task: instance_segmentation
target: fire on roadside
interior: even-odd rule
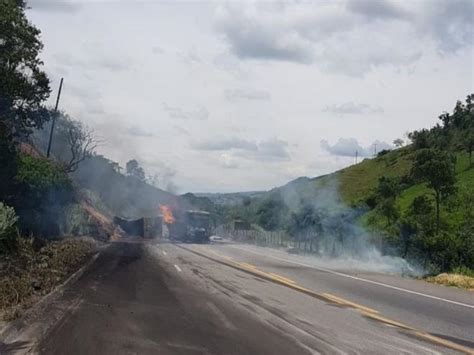
[[[160,208],[159,206],[161,213],[162,213],[164,222],[168,224],[171,224],[175,223],[176,220],[174,216],[170,207],[166,205],[160,205]]]

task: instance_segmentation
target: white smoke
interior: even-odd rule
[[[294,231],[292,237],[312,238],[318,256],[309,258],[311,263],[333,269],[342,269],[390,273],[418,275],[423,273],[422,269],[412,265],[402,258],[397,256],[383,254],[379,247],[382,236],[375,235],[366,230],[360,222],[360,217],[365,211],[360,209],[348,207],[341,199],[339,192],[337,179],[330,177],[324,177],[318,180],[308,180],[304,185],[287,185],[281,189],[281,195],[289,209],[290,213],[299,211],[303,206],[310,207],[319,218],[316,230]]]

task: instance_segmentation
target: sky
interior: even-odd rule
[[[455,103],[474,91],[474,59],[473,44],[474,2],[470,0],[418,0],[264,1],[196,1],[80,0],[29,0],[28,19],[42,31],[44,68],[51,79],[52,94],[48,103],[53,105],[60,78],[65,77],[60,108],[93,129],[102,142],[97,152],[123,165],[129,160],[137,159],[157,185],[178,192],[223,192],[267,190],[301,176],[315,177],[354,164],[356,151],[360,159],[373,157],[374,152],[390,148],[397,137],[406,140],[406,132],[433,126],[442,112],[451,111]]]

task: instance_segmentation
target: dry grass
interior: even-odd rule
[[[474,277],[471,277],[459,274],[453,274],[443,273],[436,276],[430,277],[429,276],[426,280],[429,282],[448,286],[452,286],[456,287],[463,288],[474,291]]]
[[[91,240],[75,238],[69,238],[59,241],[47,242],[40,247],[36,246],[33,239],[20,238],[17,253],[3,258],[0,264],[0,319],[11,320],[16,318],[40,298],[50,292],[70,275],[81,267],[92,255],[96,250],[96,244]]]

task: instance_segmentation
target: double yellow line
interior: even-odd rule
[[[255,265],[235,261],[230,257],[218,254],[214,251],[208,250],[220,259],[212,257],[202,252],[194,250],[178,245],[178,247],[195,254],[208,259],[266,280],[284,286],[325,302],[336,305],[354,309],[358,311],[363,316],[382,323],[396,327],[412,334],[426,341],[452,349],[470,355],[474,355],[474,349],[453,342],[416,329],[404,324],[380,315],[378,311],[374,309],[365,306],[328,293],[319,293],[298,285],[295,281],[280,275],[273,273],[268,273],[258,269]]]

